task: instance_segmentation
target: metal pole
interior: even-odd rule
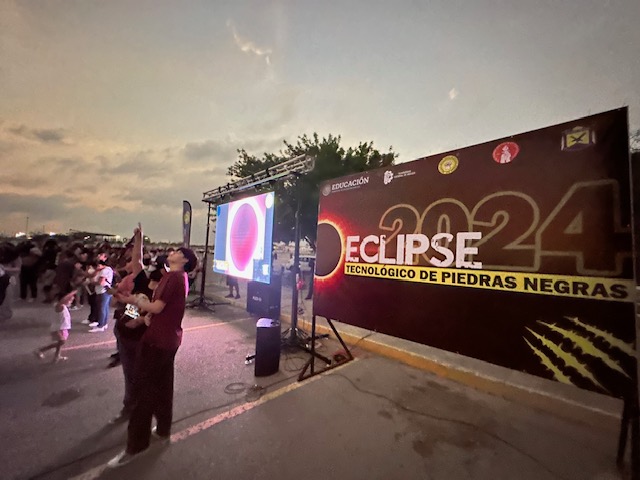
[[[294,234],[294,252],[292,290],[291,330],[290,341],[295,342],[297,338],[298,303],[298,296],[297,283],[299,271],[299,253],[300,231],[300,191],[302,184],[300,177],[300,174],[295,174],[297,183],[296,186],[296,198],[295,227]]]
[[[206,273],[208,266],[207,264],[208,260],[208,247],[210,227],[211,209],[211,205],[212,204],[208,203],[207,220],[207,228],[206,232],[204,249],[202,273],[200,295],[200,301],[204,300],[205,292],[205,285]]]

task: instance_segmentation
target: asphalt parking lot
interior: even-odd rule
[[[120,478],[319,479],[620,479],[629,475],[616,470],[617,422],[590,422],[588,414],[580,421],[518,401],[505,399],[363,348],[366,339],[352,341],[355,361],[298,383],[297,376],[309,356],[300,350],[282,352],[278,373],[265,377],[254,377],[254,365],[245,365],[245,356],[255,350],[257,318],[246,313],[242,299],[229,305],[217,305],[213,313],[200,308],[186,311],[184,342],[176,359],[176,383],[172,443],[168,446],[155,445],[135,461],[116,470],[107,470],[104,464],[124,447],[126,425],[109,426],[108,421],[120,408],[122,393],[122,371],[105,368],[116,344],[111,331],[92,335],[79,323],[87,312],[73,311],[73,331],[67,346],[68,362],[53,365],[36,360],[31,351],[46,341],[48,328],[43,304],[16,304],[14,317],[0,326],[3,338],[0,367],[0,430],[3,479]],[[329,357],[342,349],[334,337],[318,343],[319,351]],[[212,298],[223,299],[224,285],[213,278],[208,290]],[[306,311],[301,317],[301,326],[308,328]]]

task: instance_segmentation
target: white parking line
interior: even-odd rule
[[[78,350],[82,349],[115,344],[117,340],[113,339],[111,340],[91,343],[89,344],[77,345],[69,347],[65,347],[64,351]],[[197,330],[215,327],[227,325],[240,322],[247,319],[240,319],[231,321],[211,324],[204,325],[186,328],[182,331],[189,332]]]

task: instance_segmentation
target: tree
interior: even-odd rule
[[[288,159],[304,154],[315,157],[315,166],[313,170],[299,179],[291,179],[275,186],[276,198],[276,212],[274,241],[289,241],[294,239],[295,214],[297,203],[297,189],[300,188],[300,235],[315,249],[318,206],[319,198],[319,184],[326,180],[350,174],[392,165],[397,155],[390,150],[386,153],[382,153],[373,147],[373,142],[362,142],[355,148],[350,147],[346,149],[340,145],[341,137],[333,135],[320,139],[316,132],[310,137],[306,135],[299,136],[295,144],[284,141],[285,149],[277,154],[267,153],[261,158],[249,154],[243,149],[238,150],[239,159],[228,169],[228,175],[238,178],[244,178]],[[265,189],[272,188],[266,184]]]

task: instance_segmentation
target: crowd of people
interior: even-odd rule
[[[153,438],[167,444],[170,438],[173,412],[174,368],[175,356],[182,340],[182,323],[193,272],[197,270],[198,258],[191,249],[183,247],[162,252],[144,249],[142,228],[139,224],[134,230],[131,242],[122,248],[113,248],[106,244],[93,248],[77,244],[62,246],[50,238],[41,246],[30,241],[17,245],[6,243],[0,245],[0,304],[5,319],[12,316],[11,303],[14,286],[20,285],[19,301],[30,302],[38,301],[40,288],[43,302],[53,304],[50,314],[52,341],[33,352],[38,359],[43,359],[47,351],[54,350],[54,362],[65,360],[62,349],[71,328],[70,310],[89,305],[88,316],[83,322],[92,334],[107,331],[113,297],[117,355],[122,366],[124,381],[123,408],[109,423],[129,422],[126,448],[108,463],[109,468],[124,465],[148,448]],[[157,425],[151,428],[154,417]]]
[[[0,321],[11,319],[15,302],[31,303],[38,301],[51,304],[60,299],[60,294],[67,294],[73,290],[77,291],[69,307],[71,311],[87,307],[87,316],[83,323],[87,324],[92,333],[105,332],[108,319],[108,310],[113,292],[112,289],[126,274],[127,263],[131,260],[131,244],[122,246],[114,246],[107,243],[88,245],[78,242],[60,242],[52,237],[40,243],[27,239],[16,244],[7,241],[0,244]],[[142,257],[143,268],[147,276],[165,264],[167,258],[175,249],[170,247],[165,249],[161,248],[145,248]],[[198,268],[189,274],[189,286],[193,287]]]

